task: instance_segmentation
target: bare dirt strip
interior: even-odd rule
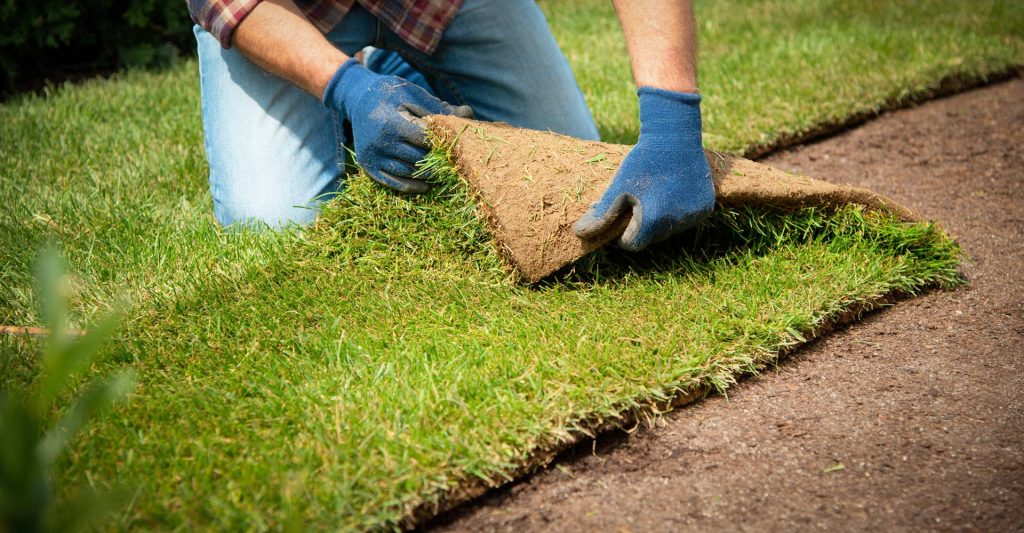
[[[969,257],[962,270],[970,284],[953,292],[935,292],[900,303],[798,350],[773,370],[735,386],[726,398],[718,395],[666,416],[658,428],[608,434],[568,452],[549,468],[438,518],[431,526],[441,530],[566,530],[665,531],[683,529],[720,530],[774,530],[787,528],[1024,530],[1024,199],[1024,80],[1018,79],[887,114],[853,131],[771,156],[764,161],[780,168],[876,190],[939,222],[961,241]]]

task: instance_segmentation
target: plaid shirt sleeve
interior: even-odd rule
[[[261,0],[187,0],[189,10],[193,21],[218,39],[224,48],[229,48],[231,44],[231,37],[235,28],[252,10]]]
[[[432,53],[439,43],[444,30],[460,9],[463,0],[359,0],[360,4],[408,44],[426,53]],[[224,48],[230,48],[233,30],[262,0],[187,0],[190,13],[194,21],[218,39]],[[315,27],[325,34],[343,19],[356,0],[295,0],[296,4]]]

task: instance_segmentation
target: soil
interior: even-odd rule
[[[601,246],[614,236],[584,242],[574,235],[572,225],[601,194],[618,165],[628,152],[629,147],[581,140],[546,132],[515,128],[505,124],[480,122],[449,116],[435,116],[430,119],[431,135],[451,150],[452,158],[474,193],[485,215],[499,251],[512,271],[527,282],[534,282]]]
[[[628,222],[628,214],[601,237],[582,241],[573,233],[573,225],[607,188],[630,146],[584,141],[548,132],[521,129],[502,124],[481,122],[450,116],[435,116],[430,119],[431,135],[449,150],[455,163],[477,197],[499,249],[511,270],[528,283],[539,281],[619,236]],[[907,220],[916,219],[915,215],[902,206],[867,190],[791,174],[739,157],[708,151],[707,155],[712,171],[718,204],[726,206],[748,205],[781,209],[790,209],[812,205],[826,207],[857,203],[876,209],[886,209]]]
[[[1018,79],[885,115],[864,126],[818,143],[773,155],[766,161],[773,166],[878,190],[939,223],[959,239],[969,257],[962,270],[970,285],[951,292],[936,291],[898,304],[796,351],[775,369],[735,386],[727,397],[717,395],[663,417],[657,428],[607,433],[566,453],[548,468],[440,517],[432,526],[440,530],[610,530],[633,531],[819,528],[850,530],[883,529],[937,529],[1024,530],[1024,288],[1024,81]]]

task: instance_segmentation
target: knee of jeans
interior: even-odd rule
[[[249,226],[276,229],[294,225],[302,226],[312,224],[316,219],[320,203],[336,191],[337,187],[331,183],[325,187],[310,183],[310,187],[304,187],[296,183],[288,184],[287,179],[263,180],[254,179],[246,180],[211,180],[211,192],[213,196],[215,217],[222,226]]]
[[[281,159],[276,161],[222,158],[213,155],[210,164],[210,190],[213,200],[215,217],[222,226],[256,226],[277,229],[293,225],[310,225],[316,220],[321,204],[339,192],[343,186],[336,163]]]
[[[315,221],[317,214],[316,204],[298,205],[289,202],[272,200],[265,198],[240,197],[219,201],[215,200],[214,211],[218,222],[224,227],[247,227],[277,229],[295,225],[301,226],[310,225]]]

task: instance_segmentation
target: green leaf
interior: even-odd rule
[[[48,468],[58,457],[68,443],[94,414],[123,397],[130,391],[135,379],[133,374],[125,372],[113,376],[104,380],[94,382],[76,401],[56,426],[48,431],[40,444],[38,453],[42,464]]]
[[[823,473],[832,473],[844,470],[845,469],[845,465],[841,463],[837,463],[823,470]]]
[[[36,267],[36,292],[40,316],[45,326],[50,332],[49,347],[52,352],[60,351],[67,340],[66,333],[66,299],[63,293],[62,281],[64,273],[64,264],[55,245],[51,243],[41,251]]]
[[[69,344],[67,340],[55,339],[56,335],[51,333],[49,341],[54,347],[47,355],[37,398],[41,406],[47,405],[54,400],[68,382],[95,359],[104,343],[109,339],[120,323],[121,313],[114,311],[105,316],[95,325],[88,328],[86,334],[78,340]]]
[[[808,341],[799,331],[792,327],[787,327],[786,330],[789,335],[793,337],[797,341],[802,343]]]

